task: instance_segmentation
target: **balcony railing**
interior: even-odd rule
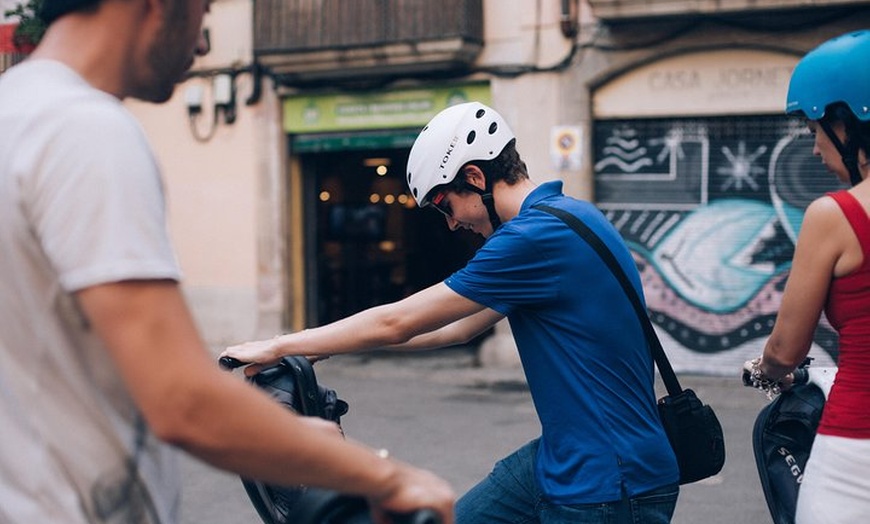
[[[472,63],[482,47],[483,33],[482,0],[292,0],[256,0],[254,4],[254,52],[259,62],[278,74],[303,81],[358,76],[372,76],[441,71],[463,67]]]
[[[704,14],[726,14],[758,12],[779,12],[800,9],[843,7],[865,5],[870,4],[867,0],[588,0],[594,15],[601,20],[608,21],[633,20],[656,17],[677,17]]]

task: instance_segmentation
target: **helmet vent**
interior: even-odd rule
[[[437,114],[419,133],[409,154],[403,175],[406,177],[406,191],[413,196],[419,206],[427,205],[435,187],[452,183],[460,184],[464,178],[462,167],[472,162],[480,163],[496,158],[509,141],[515,137],[508,124],[497,111],[479,102],[467,102],[448,107]]]

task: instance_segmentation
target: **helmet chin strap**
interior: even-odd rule
[[[487,176],[485,179],[486,189],[481,189],[465,181],[465,188],[478,194],[487,210],[489,219],[492,226],[493,232],[501,225],[501,221],[496,212],[492,191],[492,185]]]
[[[843,162],[849,173],[851,183],[853,187],[862,181],[862,179],[858,163],[858,147],[853,140],[847,140],[846,145],[841,141],[825,118],[818,121],[818,122],[840,154]]]

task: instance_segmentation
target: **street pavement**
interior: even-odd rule
[[[350,411],[341,421],[347,436],[376,448],[387,448],[391,456],[431,470],[449,481],[460,495],[488,473],[495,461],[541,433],[525,383],[518,369],[479,368],[471,351],[461,348],[409,355],[383,354],[338,356],[315,364],[318,381],[334,390],[350,404]],[[751,444],[751,430],[759,410],[768,402],[763,394],[742,386],[736,371],[734,377],[680,376],[682,386],[694,389],[701,399],[713,406],[723,426],[726,442],[726,465],[718,476],[682,487],[673,524],[765,524],[771,522],[758,479]],[[183,483],[182,524],[257,524],[261,522],[250,503],[238,478],[186,457],[182,459]]]

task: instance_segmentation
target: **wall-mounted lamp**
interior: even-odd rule
[[[223,73],[216,75],[213,79],[213,94],[215,110],[223,114],[223,119],[226,124],[233,124],[236,118],[236,101],[234,79],[230,74]]]
[[[580,8],[578,0],[561,0],[560,28],[563,35],[566,38],[572,39],[576,37],[579,31],[579,10]]]
[[[252,63],[249,67],[241,68],[196,71],[189,74],[188,79],[193,81],[186,86],[184,93],[184,100],[187,110],[191,132],[197,141],[206,142],[213,137],[221,120],[227,125],[233,124],[237,117],[237,104],[236,81],[241,75],[250,74],[251,80],[251,92],[244,102],[246,106],[253,106],[260,101],[262,94],[262,81],[265,71],[258,63]],[[200,115],[209,115],[207,104],[211,106],[211,120],[209,129],[203,134],[200,129],[203,125],[198,123]]]
[[[192,85],[187,87],[184,94],[185,98],[185,103],[187,107],[188,113],[191,117],[195,116],[202,112],[202,107],[204,91],[201,85]]]
[[[195,83],[185,88],[184,97],[188,114],[191,131],[196,140],[202,142],[208,141],[214,136],[220,120],[227,124],[233,124],[237,118],[235,84],[233,75],[229,73],[219,73],[211,77],[211,86],[212,120],[208,132],[202,133],[198,125],[199,115],[203,114],[203,108],[206,97],[206,89],[204,83]]]

